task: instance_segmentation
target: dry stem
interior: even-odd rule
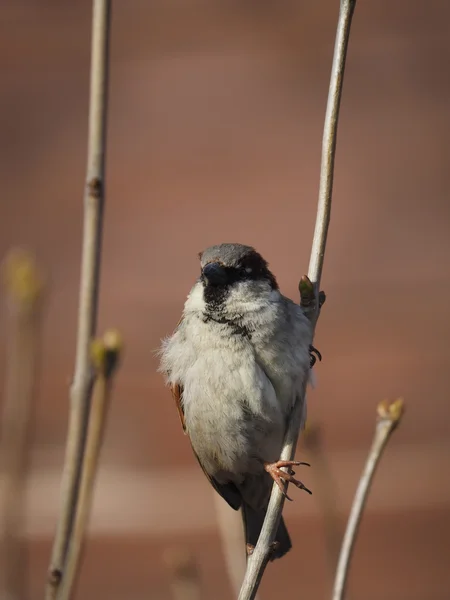
[[[379,404],[377,411],[378,419],[372,444],[354,499],[342,545],[337,568],[332,598],[334,600],[342,600],[344,596],[348,574],[351,557],[363,511],[366,503],[376,469],[392,433],[399,424],[403,414],[403,399],[399,399],[389,405],[386,401]]]
[[[69,542],[63,576],[57,598],[61,600],[70,600],[78,573],[84,536],[89,517],[92,500],[92,496],[109,404],[113,372],[117,365],[122,344],[120,335],[114,331],[110,331],[104,334],[103,340],[94,340],[91,347],[92,359],[96,372],[96,377],[94,383],[85,448],[81,472],[78,498],[72,532]]]
[[[331,211],[334,163],[340,102],[343,84],[346,55],[350,32],[350,28],[356,0],[341,0],[328,98],[323,137],[319,195],[315,230],[311,253],[308,277],[313,286],[315,299],[314,308],[309,314],[314,329],[319,311],[319,291]],[[239,596],[239,600],[254,600],[258,588],[271,552],[271,545],[275,538],[284,502],[284,497],[277,485],[274,484],[263,527],[257,544],[253,553],[249,559],[246,573]],[[302,417],[302,409],[306,396],[306,383],[294,406],[285,436],[280,460],[292,460],[294,456]]]
[[[83,454],[92,385],[92,374],[89,357],[90,343],[96,328],[104,190],[104,176],[106,129],[108,64],[110,20],[110,0],[94,0],[93,5],[88,147],[87,175],[84,198],[84,218],[77,342],[75,372],[70,394],[70,406],[69,423],[63,477],[60,515],[54,542],[46,592],[46,600],[54,600],[63,575],[64,563],[71,532],[79,488],[80,469]]]
[[[3,576],[1,597],[13,600],[26,600],[26,560],[23,536],[24,532],[24,495],[26,482],[30,439],[29,439],[38,356],[38,345],[40,329],[42,281],[32,257],[23,252],[14,251],[9,254],[4,264],[5,284],[8,299],[11,331],[8,347],[8,358],[7,381],[3,411],[1,444],[0,448],[3,475],[2,540]]]

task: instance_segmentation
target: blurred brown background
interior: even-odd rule
[[[205,597],[223,600],[233,597],[224,566],[212,494],[182,434],[172,401],[156,369],[155,349],[177,322],[186,294],[198,271],[196,253],[212,243],[232,240],[255,245],[270,262],[284,292],[296,299],[298,276],[307,271],[317,195],[322,130],[339,1],[116,0],[113,11],[107,175],[107,202],[101,284],[100,329],[113,325],[123,330],[127,349],[114,394],[78,597],[87,600],[166,600],[172,596],[162,553],[174,545],[191,550],[200,565]],[[449,102],[450,5],[447,0],[359,1],[353,23],[339,131],[333,212],[323,284],[328,296],[315,340],[325,359],[316,370],[319,385],[309,396],[309,418],[323,426],[325,447],[336,482],[343,526],[372,434],[376,402],[385,397],[405,396],[408,411],[381,464],[360,534],[350,580],[351,598],[398,600],[442,600],[450,598],[449,358],[450,240]],[[80,255],[83,186],[86,156],[91,3],[85,1],[3,0],[0,9],[0,172],[1,180],[0,255],[18,243],[34,251],[52,279],[47,307],[27,519],[30,554],[30,599],[41,598],[57,511],[68,407],[67,390],[73,370]],[[295,549],[283,560],[270,565],[260,591],[262,600],[281,596],[283,581],[289,584],[288,598],[328,598],[330,585],[323,521],[316,497],[293,491],[296,500],[285,507]],[[303,476],[314,490],[314,467]],[[2,342],[0,361],[3,374],[6,348]]]

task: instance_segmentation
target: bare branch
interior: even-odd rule
[[[328,98],[323,137],[319,195],[315,230],[311,253],[308,277],[314,289],[315,302],[312,310],[307,312],[314,329],[318,317],[320,305],[319,290],[325,252],[328,228],[330,220],[335,154],[339,109],[344,77],[345,63],[352,19],[356,0],[341,0]],[[254,600],[255,596],[272,548],[284,504],[284,497],[277,485],[274,484],[263,527],[257,544],[253,553],[249,558],[246,573],[239,596],[239,600]],[[302,417],[302,408],[306,395],[306,384],[293,409],[285,436],[281,460],[292,460],[295,453]],[[308,287],[308,281],[303,278],[300,287]]]
[[[342,600],[344,596],[352,552],[356,539],[360,522],[376,469],[392,433],[400,423],[404,411],[403,400],[399,399],[390,404],[385,401],[380,403],[377,409],[378,420],[373,441],[354,499],[342,545],[337,568],[332,598],[334,600]]]
[[[309,279],[313,282],[318,296],[323,267],[327,236],[331,213],[331,207],[334,172],[334,165],[340,104],[344,79],[345,65],[351,25],[353,15],[357,0],[341,0],[330,82],[329,92],[323,134],[320,178],[319,197],[315,229],[308,273]]]
[[[107,331],[102,339],[93,340],[91,347],[92,361],[97,374],[94,382],[87,434],[80,481],[78,498],[72,532],[69,541],[63,576],[58,594],[58,600],[70,600],[73,591],[79,569],[82,547],[91,507],[94,484],[109,405],[112,380],[113,374],[117,366],[122,346],[121,336],[116,331]]]
[[[37,365],[39,356],[38,345],[40,332],[41,300],[43,285],[41,277],[32,257],[23,251],[13,251],[7,257],[4,265],[5,285],[8,298],[10,337],[9,335],[7,380],[3,410],[0,453],[2,461],[3,488],[2,507],[2,584],[1,597],[13,600],[25,600],[27,596],[26,583],[26,558],[24,546],[24,496],[27,474],[30,438],[29,438],[34,396]]]
[[[104,176],[105,156],[110,18],[110,0],[94,0],[93,5],[88,148],[87,175],[84,198],[84,222],[76,357],[75,372],[70,394],[70,412],[62,488],[61,509],[54,542],[46,592],[46,600],[52,600],[55,596],[61,579],[68,542],[70,536],[79,486],[80,469],[83,453],[92,383],[93,379],[89,357],[90,343],[96,329],[101,242],[104,196]]]

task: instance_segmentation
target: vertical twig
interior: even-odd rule
[[[308,296],[314,293],[314,310],[309,313],[314,328],[317,320],[320,306],[319,291],[325,252],[328,228],[330,219],[335,153],[340,102],[342,91],[347,50],[353,13],[357,0],[341,0],[329,90],[323,137],[319,195],[315,229],[311,253],[308,278],[302,278],[300,289],[308,292]],[[239,596],[239,600],[254,600],[258,588],[271,552],[271,545],[275,538],[284,503],[284,497],[277,485],[274,484],[263,527],[255,549],[248,561],[246,573]],[[298,438],[306,392],[306,383],[302,393],[295,403],[288,426],[280,459],[285,460],[293,460]]]
[[[65,556],[71,532],[78,492],[81,463],[83,454],[93,377],[89,357],[89,347],[96,328],[102,225],[105,183],[104,179],[105,163],[106,130],[110,21],[110,0],[94,0],[93,6],[88,146],[87,174],[84,198],[84,216],[81,273],[76,358],[75,371],[70,393],[70,406],[69,423],[63,476],[61,506],[59,519],[53,547],[46,592],[46,600],[54,599],[63,574]]]
[[[393,432],[400,423],[403,413],[403,400],[399,399],[389,405],[386,401],[380,403],[377,409],[377,415],[378,419],[372,444],[354,499],[342,545],[337,568],[332,598],[334,600],[342,600],[344,597],[349,568],[353,549],[362,515],[376,470],[385,448]]]
[[[3,407],[2,432],[0,449],[3,475],[2,538],[2,582],[1,597],[11,600],[26,600],[26,574],[27,568],[23,537],[24,533],[24,496],[27,473],[30,429],[38,356],[38,346],[40,330],[42,281],[32,257],[23,252],[14,251],[9,254],[5,262],[5,284],[8,300],[10,332],[8,350],[7,382]]]
[[[323,134],[320,178],[319,197],[314,235],[308,273],[309,278],[313,283],[318,294],[322,274],[328,229],[331,215],[331,207],[334,172],[335,155],[339,114],[343,85],[347,51],[353,14],[356,4],[356,0],[341,0],[337,29],[327,106]]]
[[[120,335],[114,331],[107,331],[102,339],[92,341],[92,360],[96,373],[93,389],[87,434],[80,479],[79,492],[72,532],[69,541],[63,576],[57,598],[61,600],[67,600],[71,598],[79,569],[81,555],[84,536],[89,517],[95,479],[109,405],[112,378],[119,359],[122,343]]]

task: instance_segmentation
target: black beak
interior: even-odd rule
[[[227,274],[225,268],[221,264],[217,263],[209,263],[203,268],[202,273],[207,282],[208,285],[216,286],[225,285],[227,282]]]

